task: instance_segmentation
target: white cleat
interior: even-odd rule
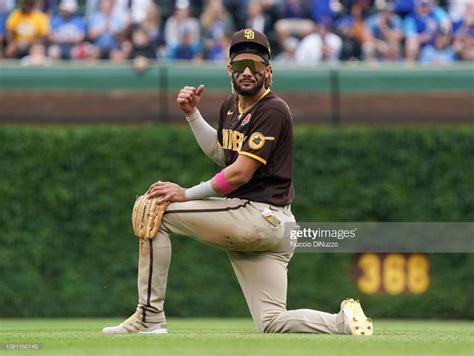
[[[341,304],[341,311],[343,315],[345,329],[348,334],[360,336],[371,336],[373,333],[373,324],[372,320],[365,315],[363,311],[359,301],[351,298],[344,300]]]
[[[138,318],[134,314],[132,316],[117,326],[105,327],[102,330],[103,333],[108,334],[167,334],[168,332],[165,323],[159,323],[143,322]]]

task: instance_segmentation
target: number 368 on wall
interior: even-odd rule
[[[430,282],[430,265],[428,257],[422,254],[383,254],[367,253],[356,256],[356,283],[361,292],[366,294],[385,293],[393,295],[400,294],[406,292],[416,294],[424,293],[428,289]]]

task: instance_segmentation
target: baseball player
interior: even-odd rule
[[[139,301],[136,312],[120,325],[104,328],[103,332],[109,334],[143,333],[162,334],[167,333],[166,319],[164,310],[165,294],[171,255],[170,233],[186,235],[206,244],[226,250],[244,295],[257,330],[268,333],[318,333],[372,335],[373,326],[362,310],[359,302],[349,298],[342,302],[340,313],[332,314],[311,309],[286,310],[287,282],[287,267],[294,251],[285,242],[284,224],[296,222],[290,208],[295,196],[292,182],[293,150],[292,118],[288,105],[271,91],[272,69],[270,62],[271,49],[265,34],[249,29],[244,29],[232,35],[228,70],[234,92],[221,105],[219,126],[217,131],[206,122],[197,107],[204,93],[204,86],[195,87],[187,86],[180,90],[176,102],[184,113],[200,147],[209,158],[224,168],[207,181],[186,189],[172,182],[155,182],[148,190],[149,197],[170,203],[163,215],[161,225],[156,236],[140,243],[138,282]]]

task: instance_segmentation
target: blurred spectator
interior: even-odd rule
[[[156,49],[153,44],[146,30],[143,27],[139,26],[134,29],[132,36],[132,46],[131,51],[129,57],[130,59],[134,59],[138,57],[142,57],[150,59],[156,59]]]
[[[462,60],[474,60],[474,3],[470,3],[470,4],[466,6],[464,16],[462,20],[457,22],[453,25],[455,39],[454,42],[454,49],[457,54],[458,58]]]
[[[277,5],[278,7],[279,17],[283,19],[309,19],[311,14],[311,2],[303,0],[287,0],[283,1],[279,1]]]
[[[249,0],[223,0],[225,7],[229,12],[232,15],[236,28],[240,29],[246,27],[245,23],[247,18],[247,10],[248,6],[251,1]]]
[[[315,31],[302,39],[297,48],[295,54],[296,62],[300,64],[311,64],[315,65],[321,62],[326,62],[333,63],[338,62],[342,47],[342,39],[335,34],[330,32],[330,21],[326,21],[314,27]]]
[[[142,71],[148,67],[148,60],[158,58],[159,54],[159,47],[162,41],[160,28],[161,16],[161,10],[159,6],[153,3],[149,3],[148,10],[145,19],[139,24],[135,23],[126,27],[122,34],[122,40],[118,49],[111,50],[110,57],[116,61],[121,61],[127,59],[134,59],[135,70]],[[165,49],[163,49],[163,55],[167,54]]]
[[[371,8],[374,4],[374,0],[341,0],[342,5],[346,12],[351,14],[354,16],[356,12],[361,18],[365,19],[370,13]]]
[[[340,58],[342,60],[362,60],[365,58],[370,57],[370,53],[373,52],[371,46],[369,32],[362,17],[362,12],[361,7],[355,6],[351,8],[352,14],[341,17],[336,24],[336,34],[342,38],[343,42]]]
[[[58,5],[58,0],[18,0],[18,9],[13,9],[16,0],[0,0],[0,57],[19,58],[28,56],[24,63],[41,63],[44,56],[46,64],[54,59],[85,58],[92,56],[103,59],[122,60],[138,58],[205,59],[214,61],[227,60],[230,36],[236,29],[247,27],[266,33],[277,55],[280,46],[281,53],[274,57],[274,61],[307,63],[332,62],[339,60],[369,60],[394,61],[405,57],[406,61],[441,62],[449,58],[448,52],[454,51],[456,59],[474,60],[474,0],[224,0],[61,0]],[[86,4],[87,21],[78,15],[78,1]],[[49,40],[48,57],[43,54],[40,44]],[[56,7],[60,13],[47,19]],[[191,15],[193,11],[200,14],[199,20]],[[438,6],[436,1],[440,2],[450,13]],[[448,32],[451,45],[445,45]],[[86,43],[88,38],[94,45]],[[327,27],[333,21],[334,27]],[[160,22],[166,18],[164,26]]]
[[[149,6],[152,2],[151,0],[115,0],[113,10],[116,15],[123,17],[126,21],[128,25],[135,24],[139,24],[145,20],[146,16]],[[101,5],[101,0],[87,0],[86,5],[86,17],[87,19],[91,18],[93,14],[99,12]]]
[[[226,55],[224,52],[228,46],[229,38],[228,34],[234,32],[234,27],[232,18],[225,8],[223,4],[222,0],[208,0],[205,6],[200,19],[203,30],[204,45],[205,59],[218,60],[225,59]]]
[[[311,15],[311,10],[307,3],[303,0],[289,0],[287,1],[282,1],[279,8],[279,20],[275,22],[275,30],[278,38],[281,44],[289,36],[295,36],[301,38],[310,34],[313,30],[314,22],[310,19]]]
[[[342,10],[342,6],[338,0],[334,1],[335,0],[312,0],[311,4],[311,16],[314,21],[318,23],[328,19],[332,19],[335,12],[339,12]]]
[[[13,2],[9,0],[0,0],[0,58],[2,58],[3,54],[3,49],[6,42],[6,30],[5,26],[6,20],[9,14],[12,9],[12,6],[14,6]]]
[[[200,18],[201,25],[203,29],[203,37],[208,38],[220,38],[226,34],[234,31],[234,26],[233,21],[230,15],[225,8],[222,0],[208,0],[205,6],[202,14]]]
[[[460,18],[456,21],[453,20],[453,32],[455,33],[461,29],[461,28],[465,28],[463,29],[474,27],[474,0],[470,0],[472,1],[466,5],[462,14],[462,17]]]
[[[132,59],[134,69],[138,72],[141,73],[149,68],[150,61],[157,58],[157,49],[156,45],[153,41],[152,37],[145,26],[141,25],[142,26],[136,25],[133,29],[131,36],[131,45],[130,50],[128,50],[128,46],[130,42],[126,41],[123,45],[124,53],[129,53],[127,58]]]
[[[36,9],[41,11],[46,14],[47,14],[51,17],[56,12],[57,6],[56,1],[54,0],[35,0],[35,7]]]
[[[145,19],[141,22],[140,27],[145,31],[154,51],[156,52],[162,40],[160,27],[161,25],[161,14],[160,7],[152,2],[148,5],[148,9],[146,13]]]
[[[277,55],[273,61],[279,63],[284,63],[286,64],[291,63],[295,63],[296,61],[296,55],[295,57],[297,47],[298,47],[300,41],[295,37],[291,36],[287,38],[286,38],[282,45],[282,51]]]
[[[367,19],[366,23],[368,31],[369,37],[367,48],[368,59],[376,58],[380,60],[394,61],[400,58],[400,54],[402,37],[402,22],[399,16],[394,13],[394,4],[389,2],[385,2],[379,12],[373,15]]]
[[[414,0],[394,0],[395,8],[394,10],[396,14],[402,18],[402,19],[409,15],[413,12],[415,7],[415,3]],[[391,0],[386,0],[388,1],[390,1]],[[381,0],[384,1],[386,1],[385,0]]]
[[[448,12],[450,17],[454,24],[455,23],[461,21],[462,21],[463,18],[468,6],[472,6],[474,4],[474,0],[448,0]]]
[[[47,66],[51,65],[52,61],[46,54],[46,47],[40,42],[36,42],[31,45],[30,49],[29,54],[21,59],[20,63],[25,66]]]
[[[166,20],[164,33],[167,47],[170,48],[176,47],[181,42],[184,32],[187,32],[189,37],[190,43],[195,44],[200,41],[200,22],[195,18],[190,16],[190,7],[189,0],[177,0],[174,15]]]
[[[78,53],[79,47],[85,39],[86,33],[86,25],[82,16],[76,14],[78,7],[76,0],[62,0],[59,6],[59,14],[54,16],[51,20],[49,39],[50,46],[48,50],[48,55],[54,59],[64,59],[79,58]]]
[[[218,40],[214,40],[211,47],[206,48],[206,52],[205,59],[213,61],[229,61],[229,50],[230,46],[231,34],[226,34]]]
[[[459,59],[469,61],[474,61],[474,29],[472,27],[468,29],[461,35],[456,36],[456,39],[454,45],[454,49],[456,52]]]
[[[86,0],[85,15],[86,21],[89,22],[93,15],[101,11],[101,0]],[[113,6],[113,8],[115,4],[115,0],[112,1],[114,2]]]
[[[8,13],[14,10],[15,6],[15,0],[0,0],[0,9]]]
[[[189,60],[202,59],[202,50],[200,44],[197,42],[193,42],[193,34],[189,31],[185,30],[182,34],[181,40],[177,45],[170,47],[167,55],[167,59],[176,60]]]
[[[151,0],[116,0],[115,9],[122,16],[126,17],[129,24],[141,24],[145,19],[150,8]]]
[[[435,37],[434,43],[426,45],[421,51],[420,56],[420,63],[425,64],[448,64],[454,62],[455,58],[455,53],[452,44],[452,38],[450,30],[442,27],[440,27]]]
[[[104,59],[109,59],[111,51],[119,49],[119,35],[125,28],[125,19],[113,12],[113,8],[114,0],[101,0],[101,10],[91,16],[89,23],[89,30],[88,35],[97,51],[97,57]]]
[[[155,47],[151,41],[146,30],[142,26],[136,25],[131,27],[131,32],[128,39],[123,40],[120,44],[120,48],[110,52],[110,58],[115,61],[118,62],[128,59],[132,59],[143,58],[147,59],[146,63],[148,63],[148,59],[157,59],[157,51]]]
[[[434,44],[434,40],[437,33],[440,28],[447,30],[451,30],[451,22],[446,12],[442,9],[434,5],[433,0],[416,0],[415,12],[407,17],[404,23],[406,40],[406,59],[412,62],[416,60],[421,49],[430,44]]]
[[[247,16],[245,23],[245,28],[250,28],[257,31],[265,33],[269,31],[271,24],[269,18],[265,15],[263,7],[261,1],[251,1],[248,5],[246,10]]]
[[[20,58],[28,54],[31,45],[37,41],[45,40],[49,30],[49,23],[48,16],[38,10],[34,10],[34,0],[22,0],[20,3],[20,7],[12,12],[8,17],[6,21],[7,38],[8,44],[6,51],[6,56],[10,58]]]

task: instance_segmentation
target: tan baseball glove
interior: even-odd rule
[[[158,203],[158,198],[148,199],[148,194],[143,194],[145,195],[138,196],[135,202],[132,212],[132,224],[135,236],[136,236],[145,240],[155,237],[161,224],[163,215],[170,202],[166,202]]]

